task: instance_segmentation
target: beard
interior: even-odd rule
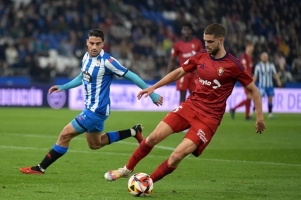
[[[210,55],[214,56],[212,57],[216,56],[216,55],[219,51],[220,50],[219,45],[218,46],[211,50]]]

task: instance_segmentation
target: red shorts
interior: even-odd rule
[[[192,154],[197,157],[199,156],[210,142],[219,125],[218,121],[208,118],[201,114],[196,112],[191,108],[184,101],[178,108],[171,112],[162,120],[170,126],[175,133],[180,132],[189,128],[189,130],[184,137],[189,139],[197,145],[197,148]]]
[[[176,89],[182,91],[187,91],[185,90],[193,91],[194,91],[194,90],[196,86],[196,82],[198,78],[198,76],[196,74],[192,73],[188,73],[176,82]]]

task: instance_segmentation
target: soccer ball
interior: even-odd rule
[[[128,183],[128,190],[131,195],[136,196],[149,196],[151,193],[153,189],[153,182],[149,175],[145,173],[135,173],[129,178]]]

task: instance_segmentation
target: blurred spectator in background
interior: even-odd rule
[[[246,42],[245,52],[240,56],[240,60],[243,65],[245,69],[249,74],[251,77],[253,74],[253,63],[252,58],[254,49],[254,45],[253,42],[249,41]],[[234,118],[236,109],[242,106],[245,106],[245,118],[246,120],[250,120],[251,119],[250,114],[251,103],[252,97],[250,92],[245,88],[244,87],[245,96],[246,94],[246,99],[244,99],[232,108],[230,109],[230,113],[233,120]]]
[[[279,51],[275,56],[275,62],[278,67],[278,76],[279,76],[282,83],[282,85],[286,85],[284,84],[288,81],[293,82],[293,78],[291,72],[290,73],[290,68],[287,64],[286,62],[286,58],[285,58],[283,53]]]
[[[292,65],[293,60],[300,55],[301,43],[301,11],[301,1],[297,0],[271,0],[267,1],[255,0],[210,0],[176,0],[147,1],[129,0],[105,0],[101,1],[93,0],[68,0],[62,1],[40,0],[6,0],[0,2],[0,50],[1,76],[8,76],[29,75],[29,68],[22,69],[24,60],[27,55],[41,57],[36,59],[38,67],[50,66],[54,67],[54,72],[64,76],[71,75],[66,73],[77,69],[80,64],[80,59],[86,51],[84,45],[88,29],[92,27],[104,30],[107,40],[104,49],[122,62],[121,64],[130,66],[139,71],[139,75],[144,76],[148,79],[160,78],[165,75],[164,70],[167,66],[169,53],[174,43],[181,34],[181,27],[183,23],[190,22],[196,30],[197,37],[202,40],[203,30],[209,24],[215,22],[223,23],[229,33],[225,47],[238,57],[244,50],[244,41],[249,40],[255,43],[254,58],[255,63],[259,61],[259,52],[267,51],[271,56],[280,51],[286,60],[286,67],[276,65],[276,69],[281,69],[287,80],[292,81],[290,75],[299,77],[297,68]],[[155,66],[151,63],[147,66],[137,66],[143,60],[150,60],[154,60]],[[56,51],[59,62],[50,57],[49,51]],[[147,74],[153,67],[156,72]],[[6,72],[2,71],[7,64]]]
[[[191,23],[185,23],[182,25],[181,34],[182,35],[181,39],[176,42],[173,46],[171,50],[171,55],[168,66],[166,75],[167,74],[179,67],[181,67],[184,63],[186,61],[195,54],[203,49],[203,46],[201,41],[192,35],[193,33],[193,28]],[[190,94],[195,90],[196,84],[199,78],[196,71],[194,72],[196,73],[189,73],[184,76],[176,82],[176,88],[180,93],[179,105],[186,100],[187,90]]]

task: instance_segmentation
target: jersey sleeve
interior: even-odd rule
[[[196,68],[197,70],[197,59],[199,59],[200,55],[201,54],[197,54],[191,57],[183,63],[181,67],[183,68],[185,72],[193,72]]]
[[[241,85],[245,87],[250,84],[253,80],[253,79],[249,74],[245,68],[243,66],[241,62],[237,62],[236,64],[235,62],[235,66],[233,72],[235,78],[240,84],[241,82]]]
[[[116,59],[111,56],[110,56],[106,59],[105,60],[105,67],[111,71],[113,73],[120,77],[124,75],[128,70],[128,69],[121,65]]]

